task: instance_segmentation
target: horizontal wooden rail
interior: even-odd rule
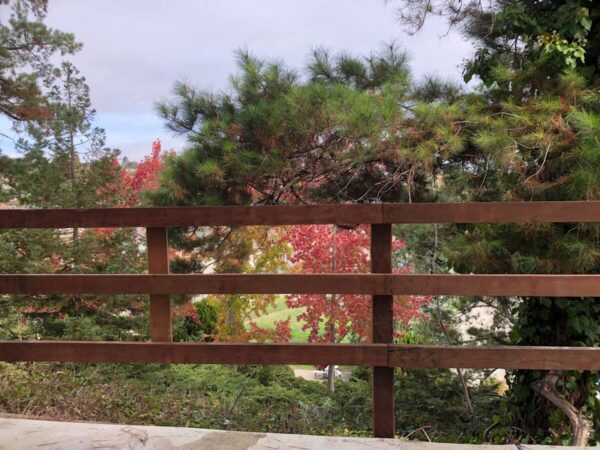
[[[123,274],[109,275],[54,275],[36,274],[34,275],[0,275],[0,293],[13,294],[49,294],[53,293],[76,294],[248,294],[283,294],[288,293],[311,294],[322,294],[337,293],[356,294],[385,293],[385,275],[361,274],[344,275],[332,274],[264,274],[260,275],[242,274],[180,274],[158,275],[127,275]]]
[[[600,296],[600,275],[426,275],[402,274],[398,275],[382,274],[174,274],[164,275],[94,274],[90,275],[70,274],[51,275],[47,274],[19,275],[0,274],[0,294],[222,294],[331,294],[398,295],[522,296],[567,297],[585,297]]]
[[[333,204],[327,205],[277,206],[244,206],[123,208],[75,209],[0,210],[0,228],[67,228],[75,226],[92,228],[97,227],[175,227],[198,226],[274,225],[309,224],[354,224],[380,222],[383,216],[381,204],[356,204],[348,205]]]
[[[389,365],[393,367],[416,368],[468,368],[477,369],[492,368],[515,369],[548,370],[600,370],[600,348],[584,347],[501,346],[497,347],[439,346],[414,345],[389,345]]]
[[[600,222],[600,201],[548,201],[546,202],[476,202],[454,203],[423,203],[401,204],[383,204],[383,219],[385,223],[523,223]]]
[[[373,344],[264,344],[62,341],[0,341],[0,361],[70,361],[77,362],[232,364],[341,364],[373,367],[373,432],[376,437],[394,438],[393,367],[418,368],[489,368],[557,370],[600,370],[600,348],[411,346],[393,345],[392,295],[532,296],[555,297],[600,297],[600,275],[392,275],[392,223],[567,223],[600,222],[600,201],[580,202],[530,202],[367,204],[160,208],[58,209],[54,210],[0,209],[0,229],[25,228],[62,228],[147,227],[149,275],[112,274],[82,275],[78,274],[0,275],[0,294],[151,294],[152,341],[167,341],[171,339],[169,294],[353,294],[372,295],[372,312]],[[167,228],[192,226],[297,225],[302,224],[371,224],[371,274],[204,274],[168,275]]]
[[[334,361],[338,364],[359,365],[387,365],[388,360],[386,344],[247,344],[219,343],[177,343],[66,341],[0,341],[0,360],[13,362],[20,361],[100,362],[119,363],[208,364],[309,364],[326,365]]]
[[[498,274],[490,275],[486,274],[466,275],[430,275],[408,274],[406,275],[387,275],[389,282],[388,288],[393,294],[410,295],[447,295],[470,296],[530,296],[553,297],[587,297],[600,296],[600,275],[524,275]]]
[[[124,363],[205,364],[308,364],[325,365],[334,360],[337,364],[388,367],[417,368],[488,368],[554,370],[600,370],[600,348],[582,347],[527,347],[523,346],[477,347],[374,344],[243,344],[221,343],[171,343],[80,341],[0,341],[0,360],[12,362],[23,361],[91,362]]]
[[[69,209],[0,209],[0,229],[20,228],[123,227],[166,227],[205,226],[270,225],[329,224],[415,223],[517,223],[550,222],[600,222],[600,201],[565,201],[561,202],[500,202],[452,203],[372,204],[338,204],[316,205],[272,206],[173,207],[141,208]]]

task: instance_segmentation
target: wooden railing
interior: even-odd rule
[[[376,437],[394,437],[394,401],[393,368],[475,368],[600,370],[600,348],[570,347],[481,347],[393,345],[392,295],[441,295],[587,297],[600,296],[600,275],[392,275],[392,223],[465,223],[600,222],[600,202],[524,202],[516,203],[396,204],[226,207],[153,208],[69,210],[0,210],[0,228],[147,227],[149,274],[145,275],[0,275],[0,294],[150,294],[151,342],[45,341],[0,341],[0,361],[54,361],[132,363],[255,364],[329,364],[332,360],[339,364],[373,366],[373,432]],[[170,294],[306,294],[372,294],[372,344],[243,344],[221,343],[171,343]],[[301,224],[371,224],[371,274],[266,274],[262,275],[216,274],[181,275],[168,273],[166,227],[202,226],[298,225]]]

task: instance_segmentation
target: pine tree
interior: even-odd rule
[[[440,193],[438,199],[478,201],[599,200],[598,177],[600,161],[597,143],[600,130],[600,94],[589,88],[580,76],[571,74],[560,77],[556,90],[519,103],[494,101],[497,93],[465,95],[453,101],[417,105],[404,133],[414,138],[404,143],[410,152],[427,148],[430,155],[444,155],[435,159],[432,191]],[[597,273],[600,268],[598,224],[541,224],[529,225],[458,225],[453,232],[444,228],[446,257],[450,268],[463,273]],[[597,373],[514,371],[509,374],[510,386],[509,397],[516,408],[512,419],[532,440],[548,439],[548,430],[554,430],[558,442],[570,438],[574,444],[583,445],[591,438],[592,425],[598,416],[599,406],[594,394],[598,378]],[[503,322],[511,327],[508,334],[496,329],[487,335],[492,341],[522,345],[597,346],[600,341],[600,310],[595,299],[541,298],[515,298],[511,299],[482,299],[500,313],[495,324]],[[465,311],[483,300],[478,299],[465,299],[462,306]],[[446,130],[452,130],[452,140],[447,140]]]
[[[202,94],[184,85],[177,85],[179,101],[158,107],[172,129],[189,137],[189,148],[169,162],[155,199],[158,204],[229,204],[345,201],[475,201],[598,200],[598,134],[600,95],[588,85],[583,73],[566,58],[548,61],[546,50],[533,44],[516,47],[517,56],[498,44],[498,56],[528,63],[503,72],[500,62],[490,72],[490,88],[466,94],[451,85],[431,79],[419,84],[410,81],[402,58],[391,52],[367,60],[317,51],[308,69],[309,79],[301,82],[279,64],[269,64],[242,54],[240,77],[236,79],[231,96]],[[587,224],[542,224],[444,227],[436,230],[444,240],[439,250],[437,238],[431,248],[431,271],[450,270],[469,273],[598,273],[598,226]],[[509,373],[513,414],[502,418],[508,430],[517,426],[529,440],[582,443],[592,438],[592,426],[600,408],[593,394],[598,378],[596,373],[516,372]],[[509,334],[494,333],[493,339],[521,345],[598,345],[600,312],[592,299],[485,298],[463,300],[464,309],[482,301],[497,308],[513,327]],[[189,246],[208,252],[222,243],[224,234],[200,234]],[[518,23],[530,10],[507,22],[505,39],[518,43],[531,36],[516,36]],[[456,18],[486,23],[479,10],[469,9]],[[552,2],[537,2],[541,8]],[[517,7],[512,1],[500,4]]]
[[[161,187],[153,197],[156,204],[201,205],[303,203],[328,200],[339,202],[364,202],[398,198],[401,184],[400,178],[391,185],[384,159],[395,159],[394,149],[403,108],[398,102],[407,101],[410,81],[405,54],[391,44],[381,52],[366,58],[355,58],[345,55],[332,55],[324,50],[317,50],[307,68],[310,81],[302,82],[296,73],[285,68],[281,63],[263,61],[246,52],[238,53],[239,74],[233,78],[232,94],[216,94],[199,92],[187,84],[177,83],[174,88],[174,100],[157,104],[157,111],[172,131],[186,137],[190,145],[181,155],[170,160],[163,175]]]
[[[474,39],[478,47],[475,57],[465,67],[465,79],[477,75],[487,87],[481,95],[469,95],[457,102],[423,107],[423,111],[441,118],[440,109],[449,114],[446,126],[453,124],[462,140],[459,151],[440,166],[444,189],[452,191],[457,199],[482,201],[499,200],[598,200],[598,156],[599,94],[593,87],[599,76],[598,56],[599,52],[600,9],[596,3],[576,0],[540,1],[499,0],[490,3],[443,1],[428,9],[430,2],[408,0],[401,2],[405,21],[419,28],[429,13],[447,15],[451,25],[461,25],[468,36]],[[457,271],[484,273],[598,273],[598,224],[545,224],[541,225],[505,225],[462,227],[448,254],[450,262]],[[585,445],[593,436],[593,426],[599,415],[598,402],[594,394],[599,379],[597,373],[515,371],[509,374],[510,386],[509,397],[516,408],[513,422],[533,439],[561,442],[569,438],[573,445]],[[501,316],[498,320],[513,327],[509,334],[492,333],[493,339],[523,345],[598,345],[600,312],[593,299],[520,298],[516,299],[489,299]],[[432,125],[421,120],[417,128],[430,129]],[[473,302],[467,301],[462,304],[466,310]]]
[[[584,0],[495,0],[487,2],[476,0],[445,0],[433,3],[427,0],[398,0],[400,19],[413,32],[418,31],[424,24],[428,15],[438,15],[447,19],[450,27],[457,26],[476,43],[477,51],[466,65],[464,74],[466,82],[476,75],[500,97],[512,97],[516,100],[554,88],[565,69],[571,69],[595,84],[600,77],[600,5],[596,2]]]
[[[9,4],[11,9],[10,15],[2,15],[8,19],[0,22],[0,113],[17,122],[26,122],[31,120],[44,121],[51,117],[52,111],[46,104],[43,88],[51,85],[55,77],[52,56],[72,54],[81,48],[81,44],[77,43],[73,35],[48,28],[43,22],[46,14],[47,0],[8,0],[0,3],[0,7]]]
[[[27,151],[42,151],[48,154],[53,166],[52,171],[60,188],[51,192],[54,198],[49,198],[46,191],[43,206],[56,206],[78,208],[93,206],[98,203],[97,193],[99,186],[106,184],[106,177],[112,176],[110,161],[114,156],[114,151],[104,148],[105,134],[103,129],[92,125],[96,111],[91,106],[90,91],[84,77],[79,76],[79,71],[69,62],[63,62],[59,68],[55,70],[56,80],[51,87],[48,97],[48,105],[52,111],[52,118],[41,126],[31,121],[25,130],[35,139]],[[78,240],[78,228],[73,228],[73,242]],[[86,160],[94,163],[86,165]],[[20,144],[26,148],[28,144]]]
[[[160,180],[162,185],[150,198],[156,205],[227,205],[323,202],[372,201],[399,195],[393,188],[401,183],[400,179],[390,183],[385,162],[379,155],[386,152],[392,158],[399,112],[398,97],[408,93],[409,76],[406,64],[406,55],[393,45],[367,58],[352,58],[346,55],[332,55],[323,50],[316,51],[308,68],[309,80],[305,82],[281,63],[263,61],[244,51],[238,53],[239,74],[232,78],[232,94],[203,93],[182,82],[174,86],[174,100],[157,104],[157,109],[170,129],[188,138],[188,149],[168,159]],[[248,260],[270,237],[266,229],[259,233],[242,228],[221,227],[210,229],[171,230],[171,244],[187,257],[174,260],[172,271],[199,272],[208,269],[225,272],[255,270]],[[220,329],[224,334],[221,339],[247,337],[242,318],[248,316],[248,303],[251,311],[261,310],[268,304],[253,297],[228,296],[222,303]]]
[[[546,97],[524,105],[507,105],[497,112],[504,114],[488,122],[477,134],[474,142],[483,154],[478,163],[478,176],[471,177],[470,189],[473,200],[598,200],[600,196],[597,174],[600,169],[596,137],[600,131],[598,93],[580,88],[582,82],[575,77],[563,77],[562,95]],[[526,273],[597,273],[600,268],[598,224],[543,224],[539,225],[482,226],[466,228],[456,242],[451,257],[460,271]],[[586,445],[593,429],[593,420],[598,417],[599,407],[594,394],[599,375],[590,372],[576,373],[516,371],[510,375],[510,396],[519,407],[520,426],[533,436],[541,439],[550,428],[571,436],[572,445]],[[600,341],[600,307],[595,299],[539,298],[521,298],[510,310],[517,317],[508,339],[517,345],[597,346]],[[563,428],[563,416],[553,415],[550,404],[569,417],[570,427]],[[513,130],[518,128],[522,131],[516,136]]]
[[[53,114],[43,123],[32,121],[27,123],[18,145],[21,157],[8,160],[5,173],[4,196],[18,206],[42,208],[83,208],[116,206],[137,201],[141,186],[125,186],[126,179],[119,165],[115,162],[119,152],[104,147],[105,131],[93,125],[95,111],[91,105],[89,88],[76,68],[67,61],[55,70],[55,77],[45,101]],[[5,273],[142,273],[147,270],[146,259],[139,237],[133,229],[75,229],[69,230],[13,230],[4,232],[0,252],[3,256],[1,271]],[[139,339],[147,336],[147,325],[144,319],[147,312],[147,296],[50,295],[46,296],[4,296],[2,305],[9,319],[5,331],[11,337],[32,337],[87,339]],[[23,327],[14,328],[14,315],[22,318]],[[154,163],[160,159],[159,152],[155,152]]]

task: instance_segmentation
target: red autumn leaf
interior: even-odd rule
[[[288,241],[292,247],[291,261],[298,272],[307,273],[368,273],[370,269],[370,230],[366,225],[351,229],[345,229],[334,226],[312,225],[290,227],[284,239]],[[298,321],[304,322],[303,329],[310,331],[309,342],[340,342],[351,332],[368,341],[371,335],[371,296],[340,294],[334,295],[312,294],[295,295],[286,296],[286,305],[291,308],[304,308],[303,312],[297,316]],[[427,297],[398,297],[394,297],[394,320],[405,324],[418,315],[422,305],[431,299]],[[393,249],[397,250],[404,247],[404,243],[394,238]],[[409,271],[408,267],[395,269],[396,274]]]

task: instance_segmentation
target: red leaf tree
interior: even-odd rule
[[[119,165],[120,185],[121,192],[119,196],[120,206],[131,207],[139,205],[140,199],[140,194],[145,191],[155,191],[159,186],[158,175],[163,167],[166,155],[162,151],[160,139],[156,139],[152,145],[152,150],[150,155],[145,157],[143,161],[139,162],[133,171]]]
[[[307,225],[290,227],[285,238],[293,248],[290,260],[294,265],[294,270],[304,273],[368,273],[370,269],[370,230],[366,225],[351,229],[346,229],[331,225]],[[371,331],[371,297],[363,295],[333,294],[295,294],[286,296],[286,305],[291,308],[303,308],[304,312],[298,315],[297,320],[304,322],[303,329],[310,331],[309,342],[322,342],[339,343],[351,333],[366,341],[370,341]],[[405,324],[418,315],[422,305],[431,299],[427,297],[409,297],[395,296],[394,301],[394,319]],[[393,250],[404,248],[404,243],[394,238]],[[395,268],[395,273],[404,273],[409,271],[409,267]]]
[[[166,157],[166,153],[162,151],[160,139],[156,139],[152,145],[151,154],[138,163],[129,163],[125,165],[119,162],[116,158],[113,161],[114,175],[114,180],[102,188],[98,195],[101,198],[117,207],[133,207],[140,206],[142,192],[154,192],[159,186],[158,176],[164,165]],[[99,236],[109,235],[115,231],[115,228],[96,228],[95,233]]]

